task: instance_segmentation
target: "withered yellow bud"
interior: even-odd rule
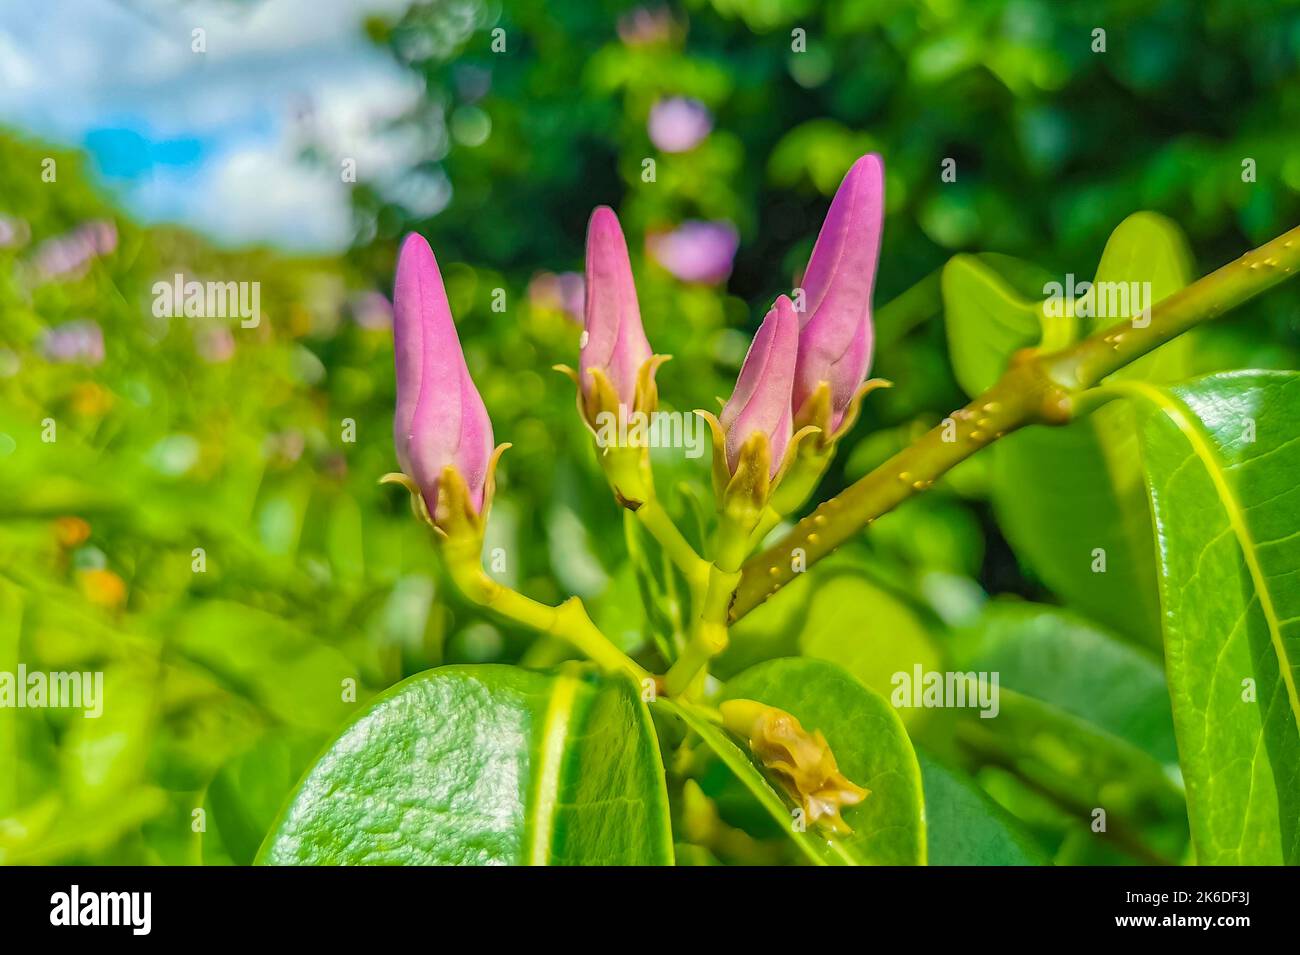
[[[842,809],[860,803],[870,792],[852,783],[839,770],[830,747],[820,730],[809,734],[791,713],[751,700],[740,699],[725,702],[719,707],[726,729],[745,739],[754,755],[803,809],[807,820],[837,834],[850,834],[852,830],[841,816]]]

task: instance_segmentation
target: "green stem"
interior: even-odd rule
[[[638,685],[652,676],[619,650],[592,622],[580,598],[575,596],[554,607],[529,598],[495,581],[481,568],[481,541],[447,539],[443,543],[443,551],[451,578],[465,597],[474,603],[531,629],[563,639],[606,671],[627,673]]]
[[[757,548],[771,531],[781,523],[782,515],[779,511],[769,505],[762,513],[757,525],[751,534],[749,540],[749,550],[751,551]]]
[[[1299,226],[1157,303],[1144,327],[1127,322],[1105,329],[1063,350],[1043,355],[1031,349],[1017,354],[999,382],[908,447],[898,453],[799,522],[784,539],[746,562],[728,619],[738,620],[791,581],[797,573],[824,557],[887,511],[929,486],[955,465],[1008,433],[1030,424],[1064,425],[1073,420],[1077,395],[1096,385],[1102,379],[1186,331],[1215,318],[1292,276],[1300,265],[1300,230]]]
[[[637,519],[658,542],[673,563],[680,569],[690,586],[693,595],[701,595],[708,580],[709,563],[700,556],[682,534],[656,496],[652,494],[634,512]]]
[[[749,540],[754,528],[747,523],[738,522],[723,512],[713,543],[713,562],[709,567],[707,587],[697,609],[690,637],[682,653],[665,676],[666,691],[671,696],[679,696],[695,685],[699,676],[706,671],[709,661],[724,650],[728,643],[728,612],[731,600],[741,579],[740,567],[749,551]]]

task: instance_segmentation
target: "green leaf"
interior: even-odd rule
[[[231,601],[212,600],[175,617],[173,645],[183,657],[202,666],[226,686],[260,705],[276,718],[289,725],[323,732],[333,732],[353,710],[356,704],[344,701],[343,688],[345,679],[360,683],[356,666],[339,651],[291,625],[275,615]],[[364,699],[367,691],[358,686],[358,699]]]
[[[1159,612],[1153,557],[1153,537],[1131,410],[1116,403],[1062,429],[1025,429],[998,443],[994,453],[994,504],[1006,536],[1020,558],[1064,601],[1135,641],[1155,647],[1159,639]],[[1138,213],[1125,220],[1112,235],[1102,255],[1086,311],[1107,314],[1079,316],[1088,334],[1137,315],[1141,294],[1120,296],[1114,289],[1131,289],[1130,283],[1149,283],[1149,302],[1154,305],[1188,283],[1193,275],[1184,237],[1173,222],[1153,213]],[[1162,347],[1126,371],[1123,376],[1162,381],[1187,374],[1189,345],[1182,340]]]
[[[1154,569],[1152,529],[1138,460],[1136,438],[1127,408],[1108,407],[1066,427],[1027,429],[1008,436],[994,447],[993,503],[1003,531],[1018,556],[1065,602],[1134,641],[1154,648],[1159,642],[1159,612]]]
[[[901,600],[859,574],[844,573],[832,576],[820,583],[802,618],[804,623],[799,636],[801,655],[837,664],[875,693],[885,696],[891,691],[893,674],[911,671],[919,664],[925,671],[939,667],[942,658],[927,628],[916,612]],[[898,714],[905,724],[924,715],[924,710],[908,710]]]
[[[630,683],[589,677],[570,667],[552,675],[497,665],[443,667],[411,677],[382,694],[343,731],[303,780],[264,844],[258,861],[274,864],[672,864],[673,854],[663,769],[649,716]]]
[[[820,730],[828,740],[842,773],[851,781],[872,791],[862,803],[844,810],[843,817],[854,831],[850,836],[831,839],[811,825],[806,832],[794,831],[791,803],[769,784],[741,744],[690,708],[663,701],[659,704],[684,719],[749,789],[813,863],[831,865],[886,865],[923,864],[926,856],[920,771],[909,739],[893,707],[836,666],[816,659],[779,659],[755,666],[726,683],[724,699],[751,698],[794,714],[808,732]]]
[[[1106,835],[1135,857],[1154,863],[1173,863],[1180,858],[1187,836],[1182,793],[1164,766],[1135,745],[1061,709],[1009,689],[1000,689],[998,716],[984,720],[976,710],[964,710],[956,729],[960,742],[983,763],[1008,769],[1059,804],[1083,828],[1095,823],[1097,810],[1105,810]]]
[[[986,866],[1042,865],[1048,861],[1035,841],[1012,816],[999,806],[970,779],[946,767],[924,752],[917,752],[924,785],[925,816],[929,864],[935,866],[979,865]]]
[[[978,619],[958,632],[954,644],[954,670],[997,675],[999,708],[995,717],[985,718],[976,710],[962,710],[955,731],[964,748],[986,765],[1005,768],[1051,799],[1067,813],[1062,826],[1092,834],[1093,812],[1102,808],[1107,814],[1107,838],[1132,856],[1147,861],[1177,861],[1188,843],[1183,798],[1177,782],[1176,755],[1167,693],[1159,667],[1152,659],[1085,620],[1059,608],[997,601],[987,604]]]
[[[728,675],[768,658],[798,654],[837,663],[875,693],[889,695],[892,675],[901,671],[911,672],[918,663],[926,670],[938,667],[943,659],[926,621],[911,606],[838,555],[796,579],[732,628],[730,647],[720,660],[719,674]],[[926,715],[924,710],[909,710],[899,714],[908,725]]]
[[[793,827],[792,807],[767,780],[739,742],[712,721],[705,711],[690,703],[660,698],[653,705],[658,711],[679,719],[703,741],[776,823],[777,828],[791,838],[809,861],[821,865],[849,865],[858,864],[854,859],[835,852],[831,844],[818,832],[801,831]]]
[[[1032,696],[1133,744],[1166,766],[1176,765],[1178,758],[1168,692],[1162,670],[1153,658],[1125,644],[1091,622],[1061,608],[1017,601],[994,601],[986,604],[978,620],[958,632],[954,644],[954,667],[963,671],[998,673],[1001,687]]]
[[[204,865],[249,865],[255,860],[258,850],[284,802],[320,750],[321,740],[316,735],[290,730],[276,730],[262,737],[253,747],[226,763],[209,784],[204,800],[205,826],[201,839],[201,855]]]
[[[1073,324],[1065,320],[1049,326],[1041,304],[1044,285],[1052,279],[1049,273],[1036,266],[999,254],[961,254],[951,258],[942,271],[942,293],[950,358],[956,379],[968,396],[976,396],[997,382],[1015,351],[1039,344],[1046,339],[1059,348],[1068,343]]]
[[[1172,220],[1160,214],[1144,211],[1128,216],[1113,232],[1106,245],[1097,269],[1092,294],[1093,316],[1081,316],[1081,332],[1086,335],[1132,318],[1137,311],[1132,305],[1126,309],[1120,307],[1124,286],[1132,287],[1132,283],[1149,283],[1148,304],[1152,306],[1190,283],[1194,277],[1194,261],[1183,230]],[[1190,373],[1195,335],[1183,334],[1116,373],[1115,379],[1132,378],[1151,381],[1168,381],[1180,379]]]
[[[1293,373],[1241,372],[1212,376],[1163,392],[1146,385],[1129,386],[1150,408],[1142,420],[1142,448],[1158,535],[1158,556],[1167,668],[1197,860],[1206,864],[1294,864],[1300,861],[1300,698],[1296,695],[1300,663],[1300,472],[1300,375]]]

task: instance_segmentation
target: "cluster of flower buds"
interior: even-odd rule
[[[715,452],[715,485],[730,506],[772,507],[782,515],[797,508],[814,489],[833,453],[834,445],[855,423],[863,396],[882,382],[865,382],[871,361],[873,338],[871,300],[879,253],[884,203],[883,163],[873,154],[860,158],[845,175],[822,226],[794,302],[782,295],[764,320],[748,352],[733,394],[715,425],[715,447],[725,447],[725,456]]]
[[[795,298],[781,296],[766,316],[749,349],[733,393],[718,418],[704,412],[714,431],[714,480],[724,508],[754,516],[770,505],[783,514],[799,505],[819,479],[838,439],[854,424],[861,399],[874,383],[864,382],[872,357],[871,303],[883,215],[883,164],[875,154],[860,158],[847,173],[831,205]],[[393,305],[397,387],[394,439],[403,474],[388,476],[409,486],[421,514],[446,534],[463,527],[479,532],[492,497],[494,465],[503,446],[494,450],[491,422],[468,372],[437,264],[425,239],[413,234],[404,243],[399,258]],[[586,252],[584,327],[578,371],[562,367],[576,381],[578,411],[600,446],[601,463],[620,502],[635,510],[653,493],[646,446],[610,439],[609,422],[657,411],[656,370],[667,357],[653,353],[644,331],[626,241],[614,211],[599,206],[589,221]],[[773,491],[785,479],[784,500],[772,499]]]

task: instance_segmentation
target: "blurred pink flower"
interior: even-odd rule
[[[735,227],[730,222],[689,220],[670,231],[648,234],[646,240],[647,253],[657,262],[675,276],[683,281],[713,284],[723,281],[729,276],[740,238]]]
[[[278,465],[283,466],[293,464],[300,459],[305,448],[305,437],[301,431],[294,429],[290,429],[282,432],[275,432],[268,434],[264,440],[264,454],[267,459]]]
[[[110,254],[117,249],[118,235],[115,224],[106,220],[97,220],[83,224],[67,234],[47,240],[38,247],[35,253],[35,260],[38,271],[48,278],[54,278],[81,275],[93,259]]]
[[[21,219],[0,215],[0,248],[8,248],[17,247],[25,244],[30,237],[30,229],[27,223]]]
[[[679,97],[658,100],[650,110],[647,126],[649,137],[654,145],[663,152],[674,153],[686,152],[694,148],[708,136],[711,131],[713,122],[709,110],[697,100]]]
[[[385,330],[392,327],[393,319],[392,305],[386,296],[376,291],[368,291],[355,296],[350,303],[350,313],[356,325],[367,330]]]
[[[528,287],[529,303],[536,308],[560,312],[580,326],[583,322],[585,288],[583,274],[578,272],[566,272],[560,273],[540,272],[533,276]]]
[[[233,357],[235,350],[235,339],[229,328],[222,326],[215,327],[201,327],[195,330],[195,347],[200,357],[205,361],[212,364],[224,363]]]
[[[98,365],[104,360],[105,352],[102,329],[92,320],[77,320],[60,324],[47,330],[43,338],[42,351],[50,362]]]
[[[638,7],[621,16],[617,22],[617,32],[625,45],[633,47],[651,45],[664,42],[672,37],[676,25],[671,12],[667,7],[648,8]]]

